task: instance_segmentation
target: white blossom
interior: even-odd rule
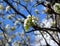
[[[31,18],[31,15],[28,15],[27,18]]]
[[[6,42],[5,46],[9,46],[8,42],[7,44]]]
[[[3,10],[4,9],[3,5],[0,4],[0,10]]]
[[[55,12],[60,14],[60,4],[59,3],[55,3],[55,6],[54,4],[53,8]]]
[[[35,22],[37,22],[37,18],[33,17],[35,16],[28,15],[26,19],[24,21],[24,26],[25,30],[28,30],[30,26],[31,27],[34,23]]]
[[[9,37],[8,42],[11,42],[12,39],[10,38]]]
[[[31,24],[29,24],[31,20],[31,15],[29,15],[28,15],[26,20],[25,18],[24,25],[24,26],[29,25]]]
[[[32,20],[32,22],[35,22],[35,20]]]
[[[24,24],[24,26],[26,26],[28,21],[26,20],[28,19],[25,19]]]
[[[34,23],[38,21],[38,18],[33,16],[32,17],[32,22]]]
[[[32,17],[32,22],[35,22],[35,18],[36,19],[33,15]]]
[[[6,7],[6,11],[10,10],[11,8],[12,7],[8,6]]]
[[[14,24],[15,27],[19,22],[17,19]]]
[[[8,23],[5,27],[5,29],[9,29],[10,27],[10,25]]]
[[[31,15],[28,15],[26,20],[25,18],[24,24],[24,27],[26,31],[27,31],[29,27],[31,24],[30,25],[31,19]]]
[[[24,24],[25,24],[29,23],[30,19],[28,17],[26,20],[25,18]]]

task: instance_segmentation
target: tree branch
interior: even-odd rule
[[[31,15],[33,15],[31,13],[27,8],[27,7],[19,2],[20,3],[16,2],[17,3],[19,4],[26,9],[27,12]],[[13,2],[15,2],[14,0]]]
[[[58,28],[42,28],[37,25],[35,25],[32,27],[36,30],[46,30],[53,31],[60,32],[60,29]]]
[[[42,32],[40,31],[39,31],[44,39],[47,45],[45,46],[50,46],[47,41]]]
[[[5,34],[6,33],[5,30],[0,27],[0,30],[3,32],[4,38],[7,42],[9,45],[10,46],[11,44],[11,42],[8,42],[8,40]]]
[[[39,27],[38,29],[34,28],[36,30],[32,30],[25,33],[28,33],[40,30],[41,31],[50,30],[48,31],[53,31],[60,32],[60,28],[58,31],[58,29],[48,28],[41,28]]]
[[[12,4],[7,1],[9,0],[2,0],[5,1],[15,12],[25,18],[27,17],[23,14],[17,11],[13,6],[14,5],[10,5]]]
[[[53,41],[54,41],[59,45],[60,45],[54,38],[48,31],[46,31],[51,37]]]
[[[42,6],[47,7],[52,11],[50,12],[58,15],[60,15],[60,14],[56,13],[51,7],[49,3],[47,6],[44,4],[44,2],[39,3],[37,0],[37,6],[40,5],[44,5]]]

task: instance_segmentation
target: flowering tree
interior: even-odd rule
[[[60,0],[0,0],[0,31],[1,29],[0,34],[0,45],[3,46],[44,46],[42,45],[49,46],[54,46],[52,45],[56,46],[60,46]],[[31,40],[31,38],[31,37],[33,38],[32,39],[36,39],[32,41]],[[32,36],[28,36],[30,35],[29,34],[33,35]],[[44,17],[44,15],[46,15],[45,18]],[[39,18],[43,18],[42,20]],[[36,37],[33,37],[32,37],[34,35]],[[42,17],[41,15],[42,13]]]

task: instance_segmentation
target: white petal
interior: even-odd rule
[[[11,8],[12,7],[8,6],[6,7],[6,11],[10,10]]]

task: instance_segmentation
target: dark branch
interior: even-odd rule
[[[10,46],[10,42],[8,42],[8,40],[5,34],[6,33],[5,30],[0,27],[0,30],[3,32],[4,38],[7,42]]]
[[[23,14],[17,11],[13,6],[14,5],[10,5],[12,4],[7,1],[9,0],[4,0],[15,12],[25,18],[27,17]]]
[[[41,34],[45,41],[47,45],[45,46],[50,46],[47,41],[42,32],[40,31]]]
[[[37,30],[35,27],[35,30],[32,30],[25,33],[28,33],[40,30],[41,31],[46,31],[44,30],[53,31],[60,32],[60,28],[58,31],[58,29],[48,28],[40,28],[40,26]]]
[[[48,7],[51,11],[52,14],[55,14],[60,15],[60,14],[56,13],[51,7],[50,4],[46,5],[45,6],[44,2],[39,3],[37,0],[37,7],[39,5],[43,5],[44,7]]]
[[[25,6],[20,3],[20,5],[24,7],[30,15],[32,15],[29,10],[28,10],[26,6]]]
[[[35,25],[32,27],[36,30],[44,30],[42,31],[46,30],[53,31],[60,32],[60,29],[58,28],[42,28],[36,25],[36,27]]]
[[[27,8],[27,7],[19,2],[14,1],[12,2],[17,2],[15,3],[19,4],[26,9],[27,12],[31,15],[33,15],[31,13]]]
[[[55,42],[59,45],[60,45],[54,38],[48,31],[46,31],[51,37],[54,42]]]

